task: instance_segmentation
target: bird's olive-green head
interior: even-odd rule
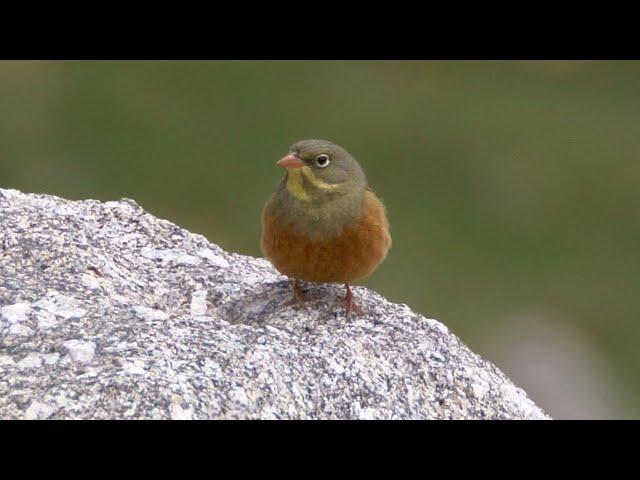
[[[359,216],[363,195],[367,185],[365,174],[356,159],[343,148],[329,141],[314,139],[298,141],[289,148],[288,154],[278,161],[277,165],[286,168],[286,172],[279,186],[274,199],[274,209],[282,220],[290,221],[306,231],[314,230],[336,231],[351,222]]]
[[[293,197],[300,201],[319,202],[338,196],[362,192],[366,186],[366,177],[360,166],[353,156],[343,148],[329,141],[316,139],[298,141],[289,148],[289,153],[276,164],[286,168],[287,172],[283,180],[288,191]]]

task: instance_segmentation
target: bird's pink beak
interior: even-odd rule
[[[288,154],[277,162],[276,163],[277,166],[280,166],[288,169],[293,168],[299,168],[304,166],[305,164],[301,159],[296,156],[292,154]]]

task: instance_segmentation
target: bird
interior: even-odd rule
[[[341,300],[348,319],[352,312],[363,316],[364,312],[355,300],[350,284],[371,275],[387,255],[392,243],[385,206],[369,186],[364,171],[356,159],[342,147],[327,140],[309,139],[295,142],[275,165],[285,168],[285,172],[275,191],[264,204],[261,217],[262,229],[260,243],[263,254],[279,272],[293,279],[293,296],[287,303],[305,306],[306,296],[300,286],[300,281],[319,283],[342,283],[346,288],[346,295]]]

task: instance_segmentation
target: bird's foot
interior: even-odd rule
[[[364,310],[355,302],[353,294],[348,284],[345,284],[346,289],[347,289],[345,297],[341,301],[346,311],[346,318],[349,319],[352,311],[359,315],[364,315]]]
[[[306,309],[306,305],[305,303],[308,299],[308,295],[302,290],[297,280],[295,280],[293,286],[293,297],[286,301],[284,305],[287,306],[296,305]]]

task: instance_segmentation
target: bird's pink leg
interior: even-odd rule
[[[285,306],[293,305],[295,304],[306,308],[305,301],[307,300],[307,296],[302,290],[297,279],[294,279],[293,288],[293,297],[286,302]]]
[[[355,302],[353,294],[348,283],[345,283],[346,293],[345,297],[341,300],[346,310],[346,317],[349,318],[352,311],[359,315],[364,315],[363,309]]]

